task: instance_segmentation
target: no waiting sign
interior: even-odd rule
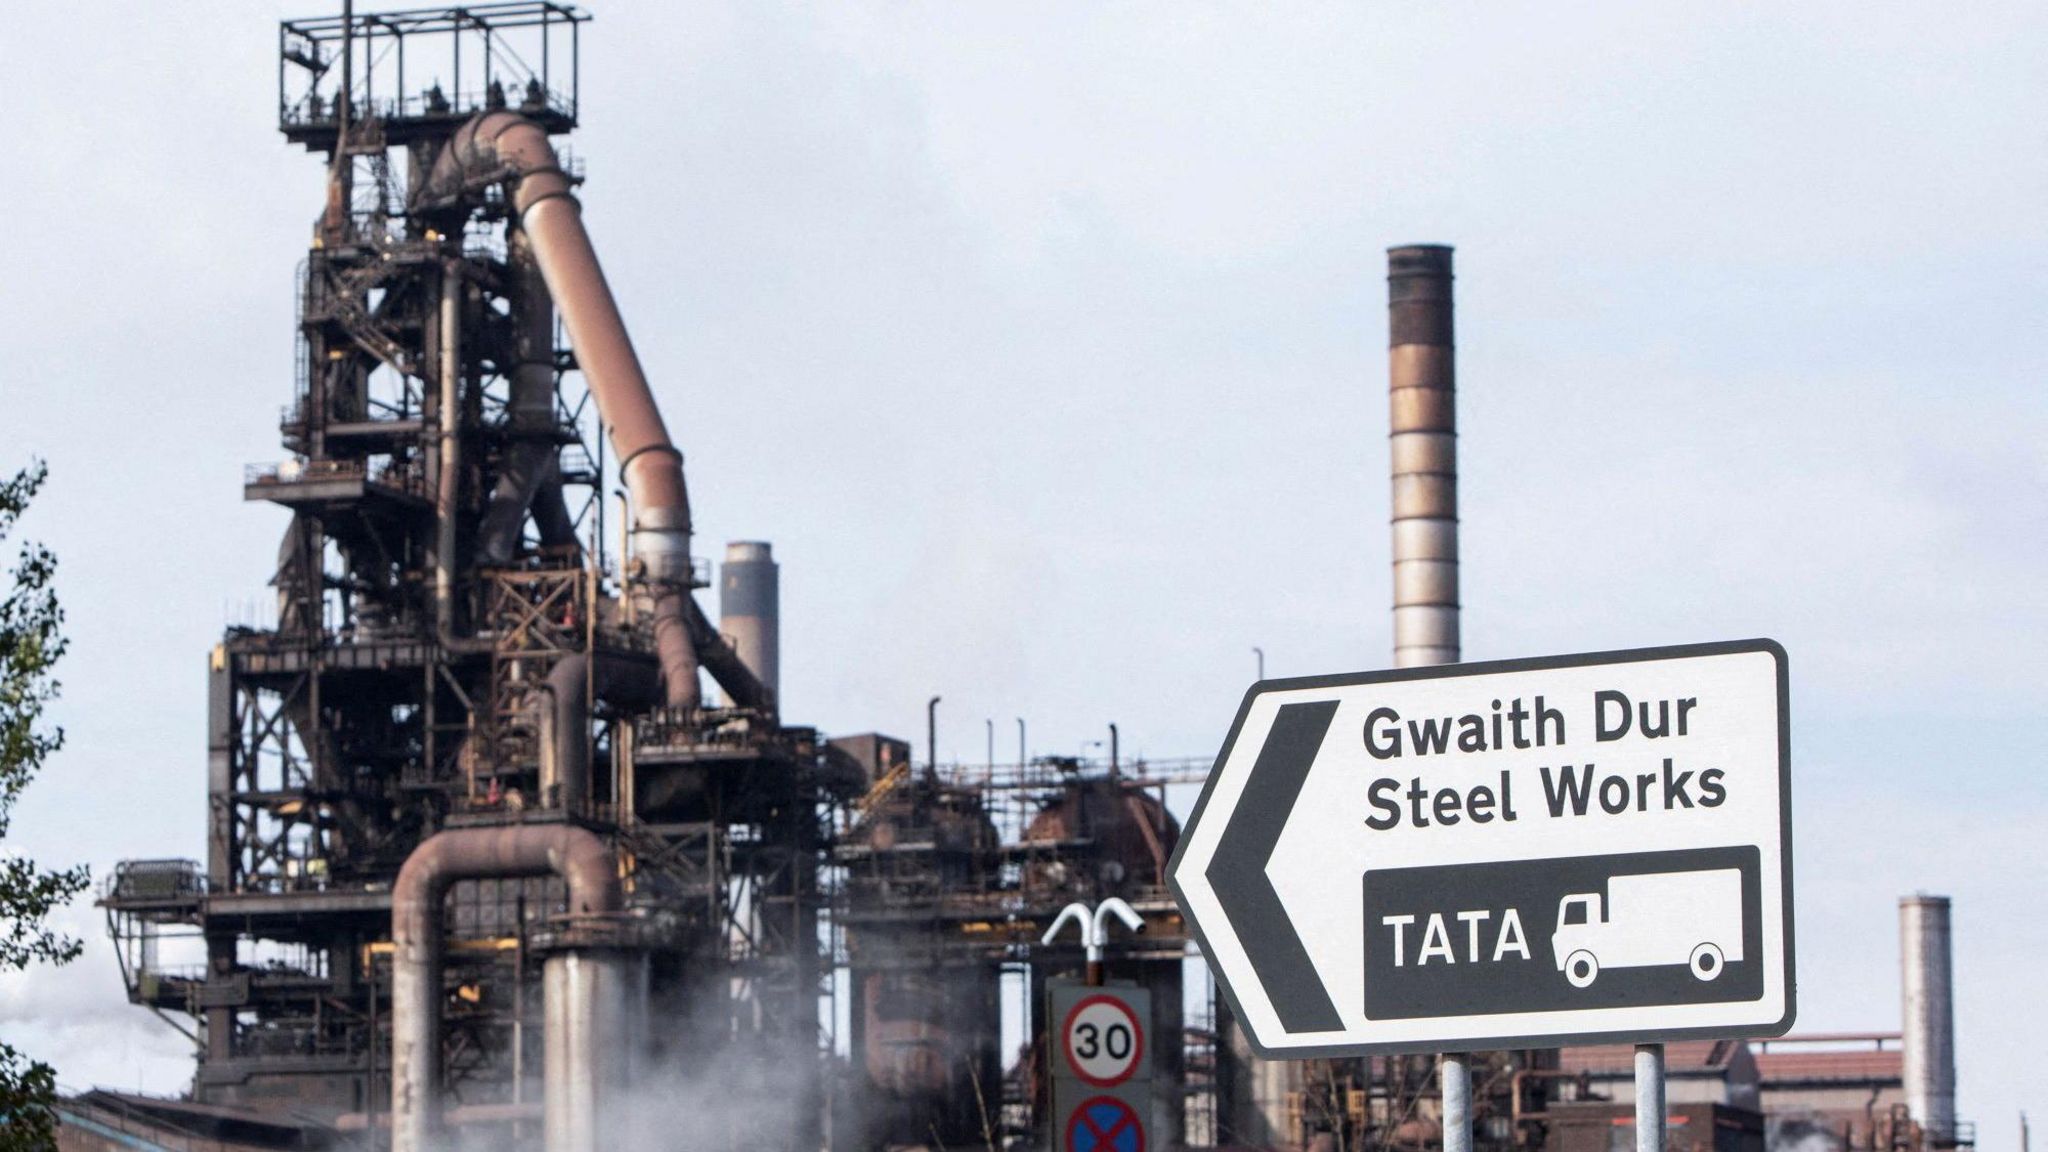
[[[1239,1019],[1262,1056],[1282,1057],[1784,1034],[1794,1017],[1787,657],[1775,642],[1758,640],[1265,682],[1248,692],[1173,859],[1169,881]]]

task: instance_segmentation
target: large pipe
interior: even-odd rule
[[[1404,667],[1454,663],[1460,660],[1458,527],[1457,523],[1452,280],[1452,248],[1440,244],[1389,248],[1390,380],[1394,665]]]
[[[392,1078],[393,1152],[429,1152],[442,1128],[441,1076],[443,905],[450,886],[463,879],[559,875],[566,882],[571,915],[615,914],[624,906],[614,853],[594,832],[568,825],[528,825],[512,827],[450,829],[427,839],[406,859],[392,891]],[[595,1105],[581,1103],[579,1115],[595,1116]],[[549,1152],[562,1152],[574,1146],[549,1142]],[[588,1131],[583,1147],[595,1147],[596,1134]]]
[[[527,236],[550,295],[560,313],[619,462],[620,472],[633,504],[631,561],[656,588],[652,623],[669,706],[690,709],[701,706],[697,653],[691,641],[686,604],[692,582],[691,519],[680,453],[670,439],[571,192],[572,186],[541,126],[511,112],[485,112],[456,132],[425,184],[423,200],[452,199],[474,183],[504,178],[520,228]]]
[[[735,706],[773,712],[777,708],[773,694],[766,688],[693,598],[688,598],[686,605],[687,619],[698,656]]]
[[[766,690],[779,698],[779,571],[769,543],[760,541],[734,541],[727,544],[720,580],[720,631],[728,638],[740,659],[752,671]]]
[[[514,558],[530,510],[544,547],[565,547],[577,543],[560,486],[555,411],[554,308],[529,235],[514,227],[506,238],[507,262],[514,274],[513,311],[516,362],[510,371],[508,424],[511,439],[478,531],[477,560],[483,566],[503,566]]]
[[[654,670],[641,660],[619,655],[606,655],[595,658],[596,677],[592,677],[593,657],[587,653],[571,653],[558,659],[547,675],[540,714],[542,806],[558,807],[572,815],[583,815],[589,796],[590,766],[590,702],[600,699],[630,712],[651,707],[657,695]]]
[[[1948,897],[1917,894],[1899,899],[1902,972],[1903,1026],[1903,1087],[1912,1116],[1921,1126],[1932,1146],[1952,1140],[1955,1129],[1955,1066],[1952,992],[1950,901]]]
[[[615,1102],[608,1112],[602,1108],[607,1088],[627,1083],[632,1074],[632,1055],[640,1046],[648,999],[647,970],[644,957],[613,950],[591,949],[552,953],[543,966],[544,1059],[544,1146],[547,1152],[596,1152],[617,1146],[622,1126]]]

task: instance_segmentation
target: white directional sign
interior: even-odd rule
[[[1574,1042],[1783,1035],[1795,1017],[1786,656],[1773,641],[1754,641],[1261,682],[1248,693],[1171,863],[1170,884],[1240,1022],[1261,1054],[1274,1057],[1545,1046]]]

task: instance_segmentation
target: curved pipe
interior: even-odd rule
[[[594,698],[624,709],[637,710],[653,705],[657,695],[654,672],[643,660],[610,655],[597,658],[595,683],[591,677],[592,657],[586,653],[571,653],[558,660],[545,679],[545,707],[541,713],[543,804],[559,807],[573,815],[582,813],[588,801],[590,774],[590,703]]]
[[[692,578],[690,513],[680,454],[670,439],[571,192],[572,186],[542,128],[517,114],[501,111],[482,114],[455,133],[422,190],[426,199],[453,198],[472,187],[504,180],[509,184],[512,205],[547,288],[560,314],[618,458],[620,472],[633,501],[632,553],[644,576],[662,589],[655,595],[653,625],[664,677],[666,701],[671,707],[701,707],[697,654],[691,640],[686,607]]]
[[[426,1152],[440,1131],[442,1118],[440,1077],[443,905],[450,886],[462,879],[559,875],[566,881],[571,914],[617,913],[624,905],[614,854],[601,838],[585,829],[566,825],[452,829],[428,838],[406,859],[393,888],[392,1076],[393,1152]]]

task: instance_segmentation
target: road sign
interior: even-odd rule
[[[1261,1056],[1294,1057],[1784,1034],[1794,1018],[1787,658],[1775,642],[1758,640],[1262,682],[1248,692],[1170,865],[1170,884],[1239,1020]]]
[[[1062,1055],[1066,1065],[1075,1077],[1094,1087],[1112,1087],[1130,1078],[1142,1064],[1144,1053],[1144,1027],[1135,1009],[1123,996],[1108,992],[1096,992],[1079,1000],[1065,1015],[1062,1027]]]
[[[1064,1149],[1068,1152],[1146,1152],[1147,1137],[1140,1109],[1116,1095],[1100,1095],[1084,1099],[1069,1115],[1064,1127]]]

